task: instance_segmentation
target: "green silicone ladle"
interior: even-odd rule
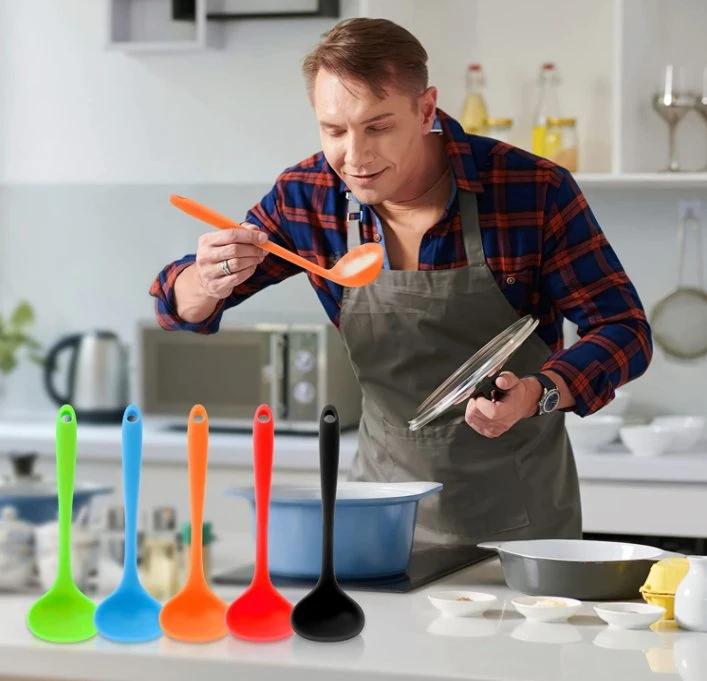
[[[70,405],[63,405],[58,412],[56,424],[56,452],[59,523],[59,550],[57,575],[53,586],[30,607],[27,617],[27,624],[31,632],[40,639],[61,643],[80,642],[98,634],[93,621],[96,604],[83,594],[74,583],[71,567],[71,529],[77,442],[77,424],[75,412]]]

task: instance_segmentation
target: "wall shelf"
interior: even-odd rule
[[[290,9],[275,5],[271,11],[263,11],[268,3],[259,2],[250,4],[254,9],[249,12],[247,0],[240,0],[237,6],[227,0],[107,0],[108,13],[107,32],[107,48],[142,53],[191,52],[211,48],[217,48],[223,45],[223,26],[228,22],[244,20],[308,19],[339,18],[341,14],[340,0],[317,0],[311,8],[302,7],[302,2],[295,6],[288,0]]]
[[[684,172],[680,173],[579,173],[573,175],[580,187],[613,188],[651,188],[660,189],[664,188],[685,189],[703,189],[707,192],[707,172],[695,173]]]

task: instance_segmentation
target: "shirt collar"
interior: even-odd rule
[[[456,188],[473,192],[483,192],[483,186],[479,179],[478,170],[473,156],[469,137],[464,131],[460,123],[438,108],[435,117],[431,131],[432,134],[443,134],[445,145],[453,175],[453,188],[452,197],[456,192]],[[342,179],[338,178],[340,192],[351,191]]]

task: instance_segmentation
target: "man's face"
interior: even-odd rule
[[[433,124],[436,101],[436,90],[430,87],[421,95],[415,98],[394,88],[388,88],[388,94],[381,100],[364,85],[341,80],[336,76],[322,69],[317,75],[313,91],[313,102],[316,116],[319,123],[322,148],[328,163],[362,203],[373,204],[388,200],[406,200],[414,197],[406,196],[406,185],[420,170],[424,139]]]

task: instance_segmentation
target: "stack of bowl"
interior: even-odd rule
[[[624,445],[636,456],[655,456],[670,452],[687,452],[692,450],[704,436],[707,419],[701,416],[661,416],[653,419],[650,423],[643,425],[625,425],[620,428],[620,438]]]

